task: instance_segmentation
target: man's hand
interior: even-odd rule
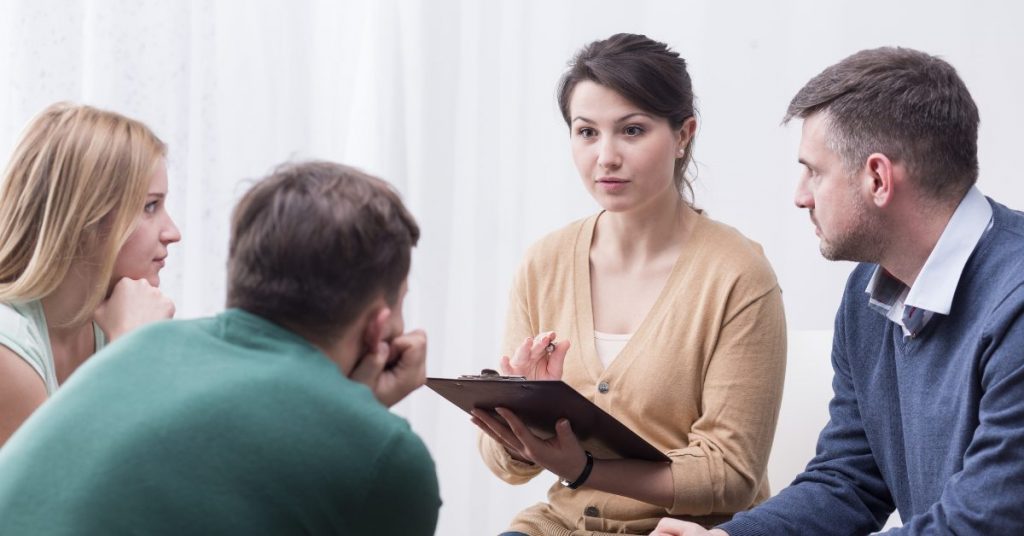
[[[391,407],[413,391],[424,384],[426,379],[426,371],[425,364],[427,339],[424,331],[416,330],[396,337],[388,343],[384,342],[379,343],[376,351],[369,353],[361,358],[352,371],[349,378],[368,385],[379,401],[387,407]]]
[[[106,336],[108,341],[112,341],[145,324],[172,318],[175,312],[174,302],[145,279],[135,280],[126,277],[119,280],[109,298],[100,304],[94,314],[94,319]]]
[[[650,536],[728,536],[728,534],[720,529],[707,530],[697,524],[670,518],[663,518],[657,526]]]
[[[546,332],[531,338],[526,338],[511,358],[507,356],[502,356],[500,365],[502,374],[525,376],[527,380],[560,380],[562,376],[564,360],[570,345],[568,339],[555,343],[555,332]]]

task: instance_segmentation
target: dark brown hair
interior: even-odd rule
[[[595,41],[585,46],[574,56],[560,80],[557,91],[558,104],[566,124],[571,127],[570,102],[573,91],[579,82],[588,80],[613,90],[636,106],[649,113],[666,119],[673,130],[679,130],[688,118],[695,116],[694,95],[685,60],[663,43],[651,39],[643,35],[620,33],[603,40]],[[674,176],[677,189],[681,195],[688,190],[692,199],[692,187],[685,174],[691,160],[693,143],[692,137],[683,156],[676,159]]]
[[[965,85],[951,65],[939,58],[912,49],[886,47],[860,51],[827,68],[808,82],[791,101],[783,122],[787,122],[794,117],[805,118],[820,111],[826,113],[829,146],[839,154],[850,174],[861,168],[869,154],[878,152],[905,164],[916,183],[936,199],[959,199],[976,182],[978,174],[977,146],[978,110]]]
[[[383,294],[389,303],[395,302],[409,271],[411,251],[419,239],[419,228],[395,191],[385,182],[353,168],[329,162],[308,162],[282,165],[247,192],[234,210],[228,262],[228,307],[237,307],[297,331],[304,336],[326,341],[333,340],[375,298]]]

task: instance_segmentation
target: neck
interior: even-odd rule
[[[92,287],[92,277],[82,270],[72,266],[67,275],[55,290],[40,300],[47,322],[51,343],[70,340],[77,336],[85,326],[91,324],[91,318],[75,320],[75,316],[80,312],[88,297],[89,292]]]
[[[350,325],[341,336],[330,340],[322,340],[317,337],[313,337],[300,328],[289,325],[285,326],[303,337],[311,344],[325,354],[337,366],[344,376],[349,377],[360,359],[364,353],[360,330],[355,329]]]
[[[626,260],[631,259],[642,262],[679,246],[681,237],[689,228],[695,213],[680,196],[667,194],[656,203],[627,212],[607,212],[602,213],[595,229],[593,244],[594,249],[605,249],[615,252],[616,257]]]
[[[899,216],[886,227],[899,230],[890,239],[879,263],[886,271],[909,287],[913,285],[949,222],[959,203],[923,203],[919,202],[915,205],[896,212]]]

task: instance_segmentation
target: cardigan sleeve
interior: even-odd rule
[[[719,527],[732,536],[764,536],[776,534],[836,534],[839,527],[842,534],[866,534],[878,530],[893,508],[892,499],[873,456],[865,433],[844,343],[843,311],[848,302],[851,289],[850,285],[836,318],[832,354],[834,396],[829,405],[830,420],[819,437],[816,455],[802,474],[798,475],[791,485],[755,509],[737,514],[733,519]]]
[[[478,432],[478,448],[485,464],[496,476],[511,484],[521,484],[527,482],[544,470],[541,466],[514,460],[504,447],[483,432]],[[531,325],[527,304],[527,266],[525,262],[517,272],[510,295],[506,323],[505,338],[502,349],[508,356],[517,342],[535,334]]]
[[[685,447],[667,452],[672,461],[674,501],[668,512],[674,515],[703,515],[735,512],[748,508],[756,499],[765,474],[781,401],[785,372],[786,346],[786,328],[780,288],[774,284],[770,290],[740,304],[723,322],[716,345],[708,363],[702,393],[702,409],[689,434],[689,444]]]

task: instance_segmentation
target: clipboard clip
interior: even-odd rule
[[[495,370],[486,368],[484,368],[479,375],[462,375],[458,376],[457,380],[486,380],[509,381],[526,381],[526,376],[504,376]]]

